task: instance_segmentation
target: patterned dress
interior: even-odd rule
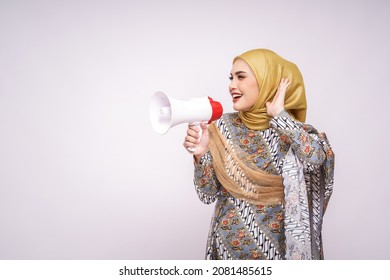
[[[202,202],[208,204],[216,202],[215,209],[210,228],[206,252],[206,259],[299,259],[307,258],[316,259],[323,259],[321,236],[322,217],[331,194],[333,182],[333,154],[323,134],[319,134],[313,127],[296,121],[284,111],[270,121],[270,128],[260,131],[248,129],[242,122],[237,113],[224,114],[222,118],[217,121],[217,126],[227,142],[232,141],[241,148],[259,169],[271,174],[281,175],[284,179],[285,198],[293,203],[274,204],[270,205],[260,204],[255,205],[243,200],[235,198],[221,185],[216,176],[213,167],[213,160],[210,152],[206,153],[195,167],[194,182],[197,193]],[[300,193],[295,191],[287,192],[291,187],[285,177],[294,177],[288,164],[287,155],[290,150],[302,165],[304,190]],[[294,241],[298,240],[302,243],[295,245],[286,239],[286,228]],[[301,246],[308,246],[310,252],[308,256],[297,248]],[[304,219],[293,219],[297,214]],[[317,192],[323,195],[318,197]]]

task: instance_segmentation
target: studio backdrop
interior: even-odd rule
[[[388,199],[390,195],[388,147],[389,91],[387,83],[390,60],[388,28],[390,24],[390,1],[258,1],[254,0],[182,1],[177,0],[155,1],[104,0],[54,1],[0,0],[0,259],[204,259],[207,235],[214,205],[204,205],[198,198],[193,185],[193,157],[182,147],[187,125],[178,125],[162,136],[153,131],[148,114],[150,100],[156,91],[162,91],[175,98],[185,100],[196,97],[210,96],[221,102],[226,112],[233,111],[228,91],[229,77],[233,57],[253,48],[269,48],[298,65],[305,80],[308,104],[307,122],[326,132],[336,155],[336,163],[334,192],[324,218],[323,234],[325,259],[390,259],[390,246],[385,241],[390,234]]]

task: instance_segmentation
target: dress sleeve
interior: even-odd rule
[[[219,194],[221,186],[219,182],[216,177],[213,166],[211,153],[207,152],[201,159],[199,163],[194,162],[194,182],[195,188],[200,199],[204,204],[209,204],[215,201]]]
[[[318,135],[318,133],[312,126],[295,121],[285,110],[275,117],[271,119],[270,126],[276,130],[279,135],[282,144],[292,148],[296,155],[301,161],[309,164],[318,166],[323,164],[326,157],[325,152],[323,146],[320,142]]]
[[[313,126],[295,121],[284,109],[278,116],[271,119],[270,124],[278,133],[282,144],[291,147],[295,154],[303,163],[306,182],[310,192],[320,188],[324,191],[324,206],[323,213],[324,213],[332,193],[333,189],[334,168],[335,160],[335,156],[330,145],[325,133],[319,133]]]

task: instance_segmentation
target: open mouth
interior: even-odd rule
[[[233,102],[237,102],[242,96],[242,94],[234,93],[232,94]]]

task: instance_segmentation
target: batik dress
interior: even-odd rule
[[[242,122],[237,113],[224,114],[216,123],[219,130],[228,142],[236,144],[247,154],[247,158],[251,161],[261,170],[267,173],[282,176],[284,188],[284,200],[280,203],[269,204],[263,203],[253,204],[233,196],[220,184],[214,172],[212,156],[210,152],[206,153],[195,167],[194,182],[197,193],[202,202],[208,204],[216,202],[207,242],[206,259],[319,259],[323,258],[321,235],[322,218],[332,191],[333,181],[334,155],[324,134],[319,134],[313,127],[296,121],[284,111],[276,117],[271,119],[270,128],[263,130],[250,130]]]

